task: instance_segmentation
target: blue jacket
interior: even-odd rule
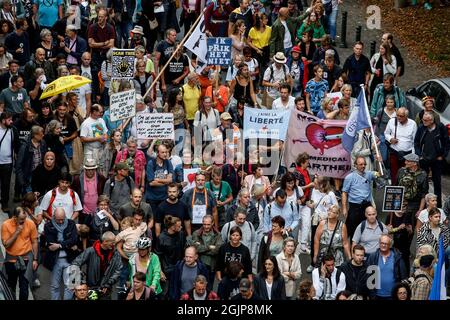
[[[395,254],[394,255],[394,279],[395,283],[399,283],[400,282],[408,277],[408,272],[405,265],[400,252],[395,248],[391,248],[391,253]],[[368,268],[373,265],[378,267],[378,262],[380,254],[380,250],[378,248],[374,253],[370,254],[368,258],[367,259],[366,265]],[[376,289],[374,289],[370,291],[370,296],[375,296],[376,294]]]
[[[76,49],[75,47],[75,51],[68,54],[69,55],[78,60],[78,65],[82,64],[81,63],[81,58],[83,53],[87,51],[87,42],[81,37],[77,35],[75,43]],[[66,47],[70,49],[70,39],[67,37],[65,37],[64,42]]]
[[[182,273],[185,262],[184,260],[180,260],[176,265],[174,269],[170,279],[169,290],[168,295],[169,293],[169,299],[174,300],[180,300],[181,296],[185,292],[181,292],[181,281]],[[209,279],[209,272],[205,265],[199,260],[197,260],[197,275],[202,275]]]
[[[445,159],[450,149],[450,142],[447,130],[447,128],[441,123],[436,124],[436,128],[430,133],[433,137],[434,146],[437,154],[437,156],[441,156]],[[422,124],[418,128],[415,136],[414,143],[415,153],[420,157],[426,159],[426,155],[423,155],[423,148],[425,143],[424,138],[426,133],[428,129]],[[435,160],[433,159],[427,159],[429,160]]]

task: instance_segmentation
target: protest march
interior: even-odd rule
[[[442,183],[450,146],[448,126],[434,109],[440,99],[430,93],[421,98],[421,112],[414,115],[399,84],[406,65],[391,33],[385,33],[372,56],[366,56],[368,44],[359,41],[349,44],[353,51],[349,56],[337,44],[337,15],[342,1],[313,0],[261,1],[257,0],[91,1],[47,3],[3,0],[0,15],[0,187],[1,193],[0,300],[213,300],[230,301],[325,300],[446,300],[450,281],[450,232],[448,226],[450,201],[444,194]]]

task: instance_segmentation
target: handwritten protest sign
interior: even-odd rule
[[[173,113],[143,113],[137,115],[137,139],[174,139]]]
[[[134,116],[136,112],[135,105],[136,95],[135,90],[131,90],[112,94],[110,97],[110,117],[111,121],[123,120]]]
[[[405,189],[404,186],[386,186],[384,191],[383,204],[382,210],[383,212],[387,212],[402,211],[403,202]]]
[[[212,38],[207,38],[207,61],[208,65],[212,65],[229,66],[231,63],[231,48],[232,42],[231,38],[221,37],[216,37]]]
[[[135,68],[134,62],[135,58],[135,51],[132,49],[114,49],[112,53],[112,78],[134,78]]]

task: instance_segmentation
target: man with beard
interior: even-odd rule
[[[272,104],[272,109],[275,110],[284,110],[288,109],[293,110],[295,107],[295,99],[294,97],[290,95],[291,88],[290,85],[285,83],[281,85],[279,90],[280,92],[280,97],[274,100]]]
[[[290,74],[293,80],[292,96],[296,97],[303,94],[303,90],[305,87],[308,80],[308,73],[307,60],[305,57],[301,57],[301,50],[299,46],[293,46],[290,59],[288,59],[287,65],[290,71]]]
[[[155,234],[157,238],[165,228],[164,224],[164,220],[166,216],[178,217],[182,221],[184,222],[184,227],[187,235],[191,235],[191,219],[188,213],[188,209],[186,205],[178,199],[179,195],[179,189],[176,183],[171,183],[168,187],[167,195],[167,199],[162,202],[158,207],[156,211],[155,218]]]
[[[181,199],[181,200],[188,208],[189,215],[192,220],[192,228],[194,231],[198,229],[202,226],[202,220],[205,215],[208,214],[213,216],[214,220],[215,229],[217,230],[219,223],[218,213],[217,208],[217,204],[216,200],[211,191],[207,190],[205,187],[205,172],[201,171],[196,174],[195,181],[195,187],[186,191]]]
[[[19,140],[22,144],[26,143],[26,142],[29,137],[31,131],[31,127],[39,125],[35,119],[35,112],[31,109],[26,108],[20,115],[20,119],[19,117],[16,121],[15,120],[13,126],[17,129]]]
[[[369,275],[366,273],[367,267],[364,262],[365,254],[365,248],[361,245],[358,244],[352,247],[352,259],[343,263],[339,268],[344,274],[346,282],[346,286],[345,290],[347,290],[354,294],[360,295],[364,297],[368,297],[369,293],[367,286],[367,279]]]
[[[36,168],[33,172],[31,182],[32,191],[37,192],[41,195],[43,195],[54,188],[58,185],[58,181],[61,174],[61,169],[58,167],[56,165],[54,152],[48,150],[45,154],[43,163]]]
[[[143,194],[141,190],[137,188],[134,188],[130,197],[130,201],[120,207],[118,219],[122,220],[126,217],[132,217],[134,213],[139,209],[144,212],[144,220],[147,224],[148,230],[151,230],[153,227],[154,218],[153,217],[153,213],[152,209],[150,205],[144,201],[142,201],[143,197]]]
[[[16,128],[12,124],[12,114],[4,111],[0,116],[0,179],[1,201],[2,211],[9,214],[10,210],[8,205],[11,182],[11,176],[13,169],[13,163],[15,155],[18,153],[20,145],[19,136]]]
[[[79,197],[77,193],[69,187],[72,181],[72,176],[67,173],[63,173],[60,177],[58,183],[58,187],[57,187],[46,193],[41,202],[40,207],[42,209],[44,217],[50,220],[52,219],[52,216],[56,208],[63,208],[68,219],[76,220],[80,212],[83,208]]]
[[[332,51],[327,51],[327,53],[325,53],[325,59],[323,65],[324,69],[323,70],[323,78],[328,81],[328,85],[331,91],[338,88],[338,80],[342,72],[341,68],[335,64],[335,56]]]
[[[124,161],[119,163],[115,164],[115,175],[107,180],[104,187],[103,194],[109,196],[110,200],[110,207],[113,214],[117,217],[119,212],[119,208],[127,202],[134,188],[134,184],[133,180],[129,176],[129,169],[128,165]]]

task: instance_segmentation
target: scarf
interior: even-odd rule
[[[63,233],[65,229],[66,229],[68,224],[68,220],[65,216],[64,221],[62,224],[55,223],[57,222],[53,219],[55,219],[55,215],[53,215],[51,222],[53,226],[57,231],[57,240],[60,244],[61,243],[64,241],[64,237]]]

